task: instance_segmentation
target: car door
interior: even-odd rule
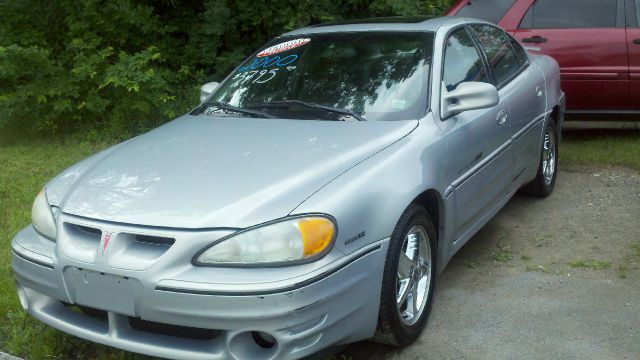
[[[502,100],[497,106],[487,109],[467,111],[445,119],[441,119],[449,152],[449,168],[447,172],[455,194],[456,214],[456,232],[455,239],[462,237],[468,230],[488,219],[488,215],[505,196],[511,182],[512,163],[513,159],[509,140],[511,136],[508,104]],[[445,40],[441,93],[455,90],[460,83],[473,81],[492,83],[492,81],[482,54],[469,30],[463,26],[453,31]]]
[[[627,0],[627,26],[626,31],[629,53],[629,68],[630,72],[629,76],[630,82],[630,100],[629,102],[631,110],[640,110],[640,0]]]
[[[624,0],[536,0],[524,16],[515,36],[518,40],[528,45],[539,48],[541,53],[554,57],[560,65],[562,76],[562,86],[567,96],[567,106],[570,111],[593,110],[624,110],[629,108],[629,89],[628,72],[629,64],[626,35],[624,25]]]
[[[525,51],[520,44],[502,30],[496,27],[484,24],[473,24],[469,27],[474,33],[486,55],[489,66],[502,99],[508,102],[511,116],[510,120],[514,161],[513,167],[514,171],[512,187],[518,187],[521,183],[521,178],[530,178],[534,176],[539,162],[540,137],[546,110],[545,85],[545,79],[540,69],[531,65]]]

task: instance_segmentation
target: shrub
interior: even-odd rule
[[[219,80],[248,54],[270,38],[290,29],[321,22],[371,16],[437,14],[450,4],[450,0],[412,1],[374,0],[307,0],[299,1],[209,0],[196,2],[175,0],[151,1],[114,0],[110,1],[86,0],[82,1],[0,0],[0,133],[38,134],[48,136],[79,131],[125,138],[160,124],[187,111],[196,104],[199,85],[208,81]]]

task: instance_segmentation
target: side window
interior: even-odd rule
[[[451,91],[457,88],[460,83],[472,81],[485,82],[490,82],[483,62],[471,36],[466,29],[460,29],[450,35],[446,42],[446,46],[444,55],[443,78],[447,91]]]
[[[528,56],[525,49],[524,48],[520,43],[511,36],[507,34],[509,41],[517,56],[520,63],[523,64],[528,63]]]
[[[566,28],[603,28],[616,27],[617,4],[617,0],[537,0],[529,9],[525,15],[519,28],[561,29]]]
[[[626,27],[637,28],[640,26],[640,0],[626,0]]]
[[[495,27],[487,25],[470,25],[486,54],[489,65],[493,73],[498,86],[501,86],[513,78],[519,71],[523,65],[522,58],[517,55],[513,49],[509,40],[503,31]]]

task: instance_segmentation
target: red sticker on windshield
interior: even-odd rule
[[[270,47],[262,51],[255,56],[259,57],[263,57],[290,50],[304,45],[312,40],[308,38],[298,39],[292,40],[276,45]]]

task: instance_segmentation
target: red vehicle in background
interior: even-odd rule
[[[504,28],[533,52],[539,52],[554,57],[561,66],[562,87],[567,96],[567,108],[569,113],[601,113],[640,114],[640,0],[458,0],[445,14],[450,15],[478,18],[492,22]]]

